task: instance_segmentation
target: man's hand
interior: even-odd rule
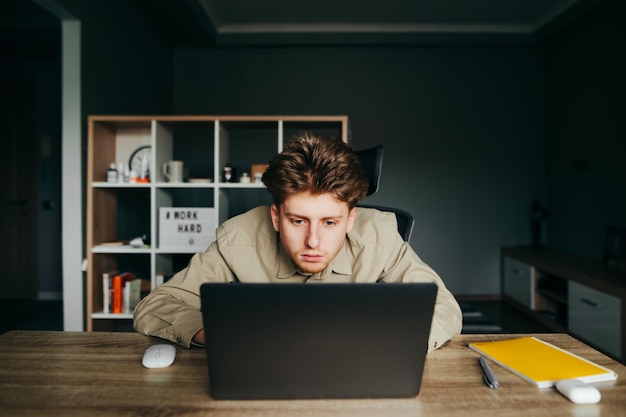
[[[205,336],[204,329],[202,328],[193,336],[192,341],[194,343],[200,345],[205,345]]]

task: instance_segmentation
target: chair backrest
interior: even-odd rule
[[[412,215],[408,212],[404,210],[396,208],[383,206],[373,205],[369,205],[359,204],[358,207],[371,208],[383,211],[391,212],[395,214],[397,222],[398,231],[404,240],[404,241],[409,242],[413,230],[414,224],[414,219]]]
[[[383,152],[383,145],[378,145],[374,147],[354,152],[358,155],[369,182],[367,197],[377,192],[380,180],[382,170]],[[411,236],[414,224],[414,219],[412,215],[405,210],[390,207],[374,205],[367,205],[359,204],[358,207],[373,208],[383,211],[393,212],[396,215],[398,230],[403,239],[408,242]]]
[[[358,155],[369,182],[369,187],[367,197],[377,192],[379,184],[382,169],[383,153],[383,145],[378,145],[378,146],[354,152]]]

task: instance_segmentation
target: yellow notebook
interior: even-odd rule
[[[525,379],[535,384],[540,388],[550,387],[560,380],[567,379],[578,379],[590,383],[594,382],[609,381],[617,379],[617,374],[610,370],[555,346],[534,337],[522,337],[518,338],[498,341],[469,343],[469,347]]]

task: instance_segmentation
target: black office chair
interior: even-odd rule
[[[377,192],[379,185],[382,168],[383,154],[383,145],[377,145],[379,146],[358,151],[353,152],[358,155],[361,161],[361,164],[366,174],[369,184],[367,196],[369,196]]]
[[[369,182],[367,197],[377,192],[381,176],[383,156],[383,145],[354,152],[359,156]],[[359,204],[358,207],[371,208],[394,213],[397,219],[398,231],[407,243],[410,239],[414,224],[414,218],[410,213],[404,210],[396,208],[384,206]]]
[[[383,211],[390,212],[394,213],[396,217],[398,230],[404,241],[409,242],[412,232],[414,224],[414,219],[412,215],[408,212],[404,210],[396,208],[384,206],[359,204],[358,207],[367,208],[371,208]]]

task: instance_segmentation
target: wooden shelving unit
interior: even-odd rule
[[[262,184],[221,181],[222,169],[227,162],[237,168],[236,180],[254,164],[265,164],[282,148],[283,142],[295,134],[307,130],[326,136],[339,137],[348,142],[348,116],[183,116],[89,116],[88,127],[88,143],[86,236],[87,256],[85,330],[130,330],[132,314],[103,313],[103,297],[102,274],[108,271],[130,271],[149,282],[148,288],[154,288],[157,274],[170,274],[182,268],[197,250],[162,248],[159,243],[159,207],[209,207],[215,209],[213,222],[216,226],[229,218],[261,204],[271,204],[271,199]],[[107,170],[112,162],[127,164],[134,150],[150,145],[150,183],[107,183]],[[168,183],[162,172],[162,165],[170,160],[184,160],[186,177],[210,178],[212,182],[196,182]],[[144,235],[149,236],[149,244],[143,248],[134,248],[127,246],[107,246],[102,243],[132,239]]]

